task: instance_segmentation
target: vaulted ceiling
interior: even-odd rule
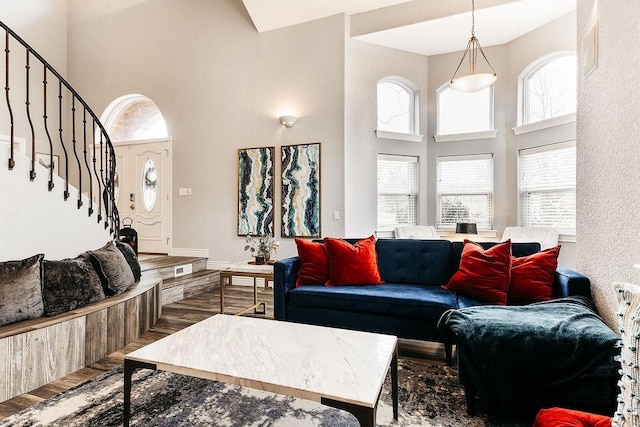
[[[341,13],[351,15],[351,36],[362,41],[425,55],[430,55],[463,50],[471,34],[471,0],[242,0],[257,30],[262,32],[310,21]],[[475,7],[475,34],[484,46],[504,44],[575,9],[577,0],[477,0]]]

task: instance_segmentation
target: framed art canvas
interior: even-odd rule
[[[282,172],[282,226],[281,233],[282,237],[320,237],[320,142],[310,144],[281,146]]]
[[[273,235],[273,191],[274,169],[274,157],[275,147],[261,147],[263,148],[238,149],[238,235]]]

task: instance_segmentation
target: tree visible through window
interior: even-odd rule
[[[544,59],[530,67],[529,71],[524,74],[523,85],[524,113],[522,119],[522,124],[533,123],[576,112],[577,63],[575,53],[557,55],[549,59]]]
[[[477,224],[478,229],[491,229],[493,224],[493,159],[491,154],[479,154],[481,155],[457,156],[446,156],[438,157],[437,162],[437,220],[438,228],[447,228],[454,229],[457,222],[471,222]]]
[[[378,203],[377,213],[379,229],[401,225],[415,225],[417,221],[418,170],[418,158],[411,156],[398,156],[379,154],[378,159],[377,183]]]
[[[415,113],[416,109],[416,99],[415,92],[405,85],[396,81],[384,79],[378,82],[377,88],[378,130],[398,133],[413,134],[417,134]]]
[[[532,149],[520,150],[519,154],[520,220],[523,227],[552,227],[557,229],[563,234],[575,234],[576,222],[576,154],[575,141],[567,143],[557,144]]]

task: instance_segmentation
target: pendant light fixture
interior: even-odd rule
[[[467,45],[462,57],[450,81],[450,87],[455,90],[468,93],[477,92],[490,86],[498,79],[495,71],[489,62],[478,40],[475,36],[475,18],[474,14],[475,8],[475,0],[472,0],[472,8],[471,12],[472,22],[471,37]],[[493,73],[486,73],[482,72],[478,73],[476,68],[479,51]],[[470,73],[466,76],[455,78],[467,55],[469,61]]]

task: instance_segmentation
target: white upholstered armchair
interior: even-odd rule
[[[416,225],[414,226],[401,226],[395,227],[394,232],[394,238],[399,239],[441,239],[434,226],[424,226]]]
[[[502,237],[502,241],[509,239],[513,242],[539,242],[541,246],[541,249],[546,249],[558,245],[559,233],[555,228],[531,227],[506,227]]]

